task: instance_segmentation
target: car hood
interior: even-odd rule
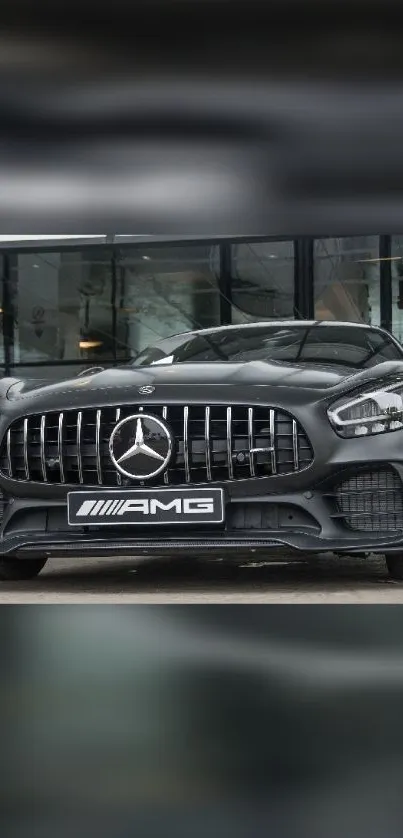
[[[91,392],[118,390],[131,390],[146,385],[158,386],[175,385],[266,385],[278,388],[302,389],[316,391],[336,390],[348,380],[353,387],[357,378],[357,384],[384,374],[403,373],[403,363],[385,363],[364,372],[349,367],[320,364],[294,364],[286,362],[271,362],[256,361],[242,364],[220,364],[156,366],[136,368],[126,367],[108,369],[93,375],[79,377],[54,383],[41,380],[15,380],[7,383],[7,398],[12,401],[22,399],[31,395],[55,396],[72,392],[77,396],[80,391],[88,395]]]

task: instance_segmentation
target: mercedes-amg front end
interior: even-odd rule
[[[130,364],[58,383],[4,379],[0,382],[0,486],[2,494],[0,576],[4,579],[28,578],[38,574],[49,557],[183,553],[190,559],[193,553],[248,555],[253,561],[260,552],[267,561],[278,547],[294,556],[331,551],[340,554],[385,553],[391,574],[403,579],[403,348],[388,333],[376,328],[351,324],[292,321],[217,328],[176,336],[144,351]]]

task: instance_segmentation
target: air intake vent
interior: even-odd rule
[[[403,487],[397,472],[391,468],[385,468],[378,470],[370,470],[359,473],[339,484],[336,491],[336,496],[339,513],[337,517],[341,518],[350,529],[363,532],[372,532],[376,531],[393,532],[403,530]]]
[[[312,447],[303,429],[295,419],[286,413],[265,407],[237,406],[149,405],[143,411],[162,418],[170,428],[174,442],[172,458],[165,473],[145,482],[149,485],[216,482],[257,477],[291,474],[309,466],[313,458]],[[19,480],[39,483],[114,487],[118,485],[139,485],[117,473],[109,454],[109,442],[112,432],[118,421],[143,410],[138,404],[116,408],[90,409],[31,416],[15,421],[8,430],[0,451],[0,467],[4,476]]]

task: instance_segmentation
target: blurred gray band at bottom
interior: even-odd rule
[[[261,838],[264,834],[289,838],[351,838],[400,838],[403,809],[398,777],[391,778],[383,775],[383,779],[375,775],[367,786],[365,777],[357,778],[356,788],[334,788],[330,795],[314,794],[303,799],[284,796],[271,801],[265,806],[246,807],[234,800],[232,805],[197,808],[177,810],[173,807],[154,812],[142,811],[99,817],[96,812],[71,814],[62,809],[45,812],[33,811],[25,815],[0,818],[1,834],[11,838],[88,838],[126,838],[131,835],[146,838],[205,838]]]

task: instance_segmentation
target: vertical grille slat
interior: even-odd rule
[[[63,435],[64,419],[64,415],[62,411],[59,415],[58,428],[58,457],[59,461],[60,477],[61,483],[65,483],[65,478],[63,456]]]
[[[96,449],[96,465],[98,484],[102,486],[102,476],[101,453],[100,445],[101,423],[101,417],[102,415],[101,410],[98,409],[96,415],[96,439],[95,443]]]
[[[253,450],[254,448],[254,410],[252,406],[248,410],[248,433],[249,455],[249,460],[250,476],[253,477],[255,476],[255,462]]]
[[[226,427],[227,439],[227,456],[228,476],[231,481],[234,477],[233,463],[232,456],[232,407],[227,407]]]
[[[270,409],[269,416],[270,437],[271,457],[271,466],[272,474],[275,475],[277,474],[276,447],[275,428],[275,411],[272,409]]]
[[[41,415],[40,440],[40,450],[41,464],[42,476],[43,482],[47,483],[47,471],[46,464],[45,445],[46,423],[46,415]]]
[[[188,405],[174,403],[169,405],[149,404],[142,411],[162,418],[168,424],[173,436],[172,456],[165,471],[143,482],[148,486],[214,483],[292,474],[310,465],[313,460],[313,451],[310,442],[298,420],[283,411],[259,404],[251,405],[196,404]],[[140,486],[139,481],[121,475],[113,464],[109,454],[109,441],[113,430],[118,422],[140,412],[140,405],[125,405],[118,407],[85,408],[42,414],[15,420],[7,430],[0,449],[0,469],[4,476],[14,479],[47,484],[62,484],[93,487]]]
[[[82,423],[83,415],[82,411],[79,411],[77,417],[77,461],[78,475],[79,483],[83,485],[83,470],[82,451],[81,447],[82,441]]]
[[[294,418],[292,425],[293,447],[293,451],[294,465],[295,471],[299,471],[299,461],[298,438],[298,428],[296,420]]]
[[[12,456],[11,454],[11,430],[10,428],[7,432],[6,444],[7,450],[7,465],[8,475],[11,479],[13,476]]]
[[[210,407],[206,405],[205,412],[205,449],[206,471],[207,480],[210,482],[212,480],[211,461],[211,452],[210,429]]]
[[[29,481],[30,475],[29,463],[28,456],[28,443],[29,421],[26,417],[23,424],[23,449],[24,461],[25,479]]]
[[[184,457],[185,479],[187,483],[190,482],[189,443],[188,435],[189,427],[189,407],[184,405],[183,412],[183,449]]]
[[[115,414],[115,424],[116,424],[120,421],[121,415],[121,409],[117,407]],[[116,484],[120,486],[121,486],[122,482],[122,477],[116,468]]]
[[[162,417],[165,422],[167,422],[168,418],[168,408],[165,404],[163,407],[162,413]],[[164,484],[167,485],[169,484],[169,470],[168,467],[165,471],[163,476]]]

